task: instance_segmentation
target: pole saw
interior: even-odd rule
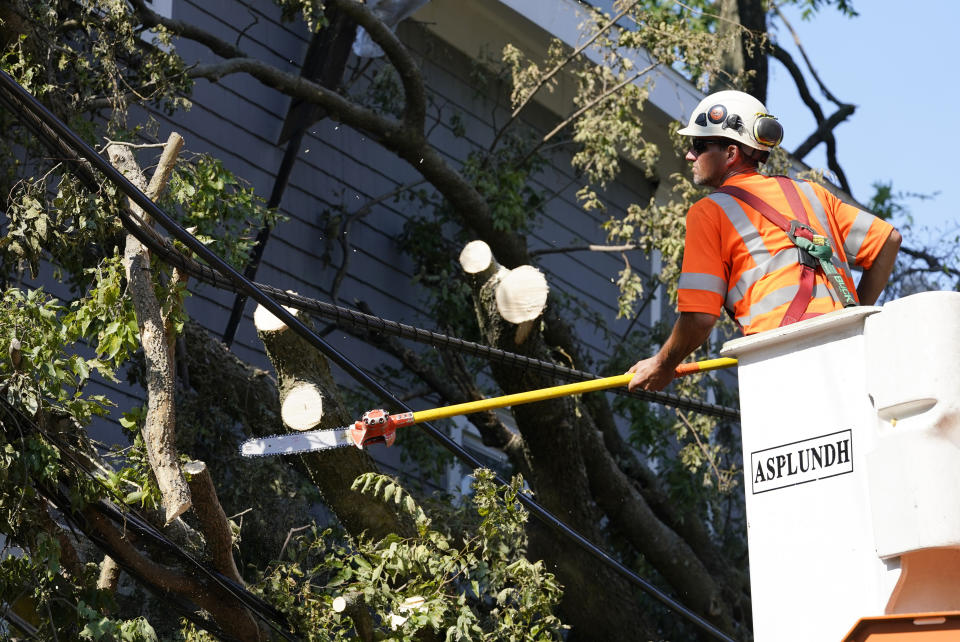
[[[381,409],[368,410],[353,425],[332,429],[322,429],[250,439],[241,444],[240,453],[248,457],[309,452],[353,445],[360,448],[376,443],[382,443],[389,447],[394,443],[397,429],[414,424],[499,408],[524,404],[566,396],[626,386],[633,377],[633,372],[620,375],[539,389],[420,411],[391,414]],[[735,366],[738,360],[730,358],[719,358],[682,364],[676,368],[675,377]]]

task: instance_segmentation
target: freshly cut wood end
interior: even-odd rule
[[[347,605],[347,601],[343,596],[339,596],[333,599],[332,607],[335,612],[340,613],[346,609]]]
[[[475,240],[468,243],[461,252],[459,259],[461,265],[465,272],[472,274],[477,274],[487,269],[490,265],[493,259],[492,252],[488,244],[481,240]]]
[[[206,469],[206,465],[205,462],[198,460],[192,460],[182,465],[182,468],[184,472],[191,475],[195,475],[203,473]]]
[[[274,332],[284,330],[287,326],[277,317],[271,312],[261,305],[258,305],[254,313],[254,325],[258,332]],[[283,306],[286,310],[295,316],[299,315],[299,311],[294,308]]]
[[[530,266],[521,266],[508,272],[501,280],[497,287],[495,295],[496,304],[501,316],[509,322],[517,324],[535,319],[540,316],[545,306],[549,289],[544,275],[537,268]]]
[[[323,412],[323,396],[317,386],[307,383],[303,383],[292,388],[287,394],[282,404],[281,411],[281,416],[285,425],[294,430],[302,431],[312,429],[320,423]]]

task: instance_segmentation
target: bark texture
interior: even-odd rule
[[[147,411],[143,433],[148,459],[162,495],[167,524],[191,508],[191,499],[189,488],[180,469],[175,441],[175,382],[174,357],[170,340],[165,331],[165,322],[155,293],[148,249],[132,235],[127,235],[123,259],[130,292],[135,308],[146,365]],[[184,141],[177,135],[172,133],[149,188],[129,147],[113,144],[107,150],[112,163],[135,185],[153,199],[165,187],[177,154]],[[143,220],[144,225],[150,224],[144,212],[130,200],[128,207]]]
[[[239,584],[244,585],[233,556],[233,536],[230,524],[221,506],[208,469],[204,462],[194,461],[184,465],[184,470],[189,476],[188,481],[194,501],[194,510],[206,539],[208,552],[217,570]]]
[[[355,534],[366,530],[369,535],[380,538],[390,533],[413,534],[412,525],[403,521],[387,506],[376,498],[350,490],[351,484],[362,473],[376,470],[376,465],[366,452],[357,448],[349,447],[308,453],[299,456],[306,470],[327,504],[348,531]],[[272,330],[257,330],[277,374],[277,384],[281,405],[289,392],[305,385],[311,385],[323,398],[323,411],[316,429],[332,429],[351,424],[355,421],[347,412],[326,360],[315,348],[283,324]],[[309,328],[313,326],[311,319],[303,319]]]

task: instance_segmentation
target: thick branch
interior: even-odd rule
[[[730,624],[729,616],[724,607],[720,590],[707,569],[694,553],[687,543],[658,519],[644,499],[618,467],[604,446],[600,432],[582,431],[579,444],[586,459],[593,495],[613,524],[679,592],[696,611],[728,628]]]
[[[207,543],[209,554],[217,570],[239,584],[245,584],[236,566],[233,554],[233,534],[228,520],[219,501],[210,473],[205,463],[198,461],[194,461],[184,465],[184,470],[189,476],[188,480],[193,500],[193,508]]]
[[[244,52],[236,46],[211,34],[190,23],[164,17],[154,12],[146,6],[143,0],[130,0],[135,12],[145,27],[150,28],[161,25],[176,35],[193,41],[205,46],[218,56],[225,58],[237,58],[247,56]]]
[[[249,58],[244,58],[193,67],[188,74],[194,78],[204,78],[214,81],[233,73],[247,73],[263,83],[288,95],[321,105],[336,120],[362,132],[405,160],[448,200],[463,226],[498,250],[499,259],[506,267],[514,267],[528,262],[525,239],[513,232],[496,229],[487,203],[483,196],[429,144],[421,131],[408,127],[396,120],[355,104],[335,93],[298,75],[284,72],[268,64]]]
[[[183,596],[211,613],[219,625],[239,639],[255,641],[260,639],[259,629],[256,623],[247,611],[241,607],[231,606],[237,602],[216,589],[212,589],[191,576],[171,569],[153,561],[143,554],[104,516],[92,507],[87,507],[82,513],[92,529],[109,545],[118,561],[154,586],[164,591],[170,591]]]
[[[413,526],[398,518],[395,512],[375,498],[351,491],[352,482],[361,474],[376,469],[376,465],[365,451],[353,447],[305,453],[300,458],[311,479],[323,497],[325,502],[351,534],[357,535],[365,530],[370,537],[381,538],[392,532],[408,536]],[[348,415],[341,395],[334,381],[327,360],[304,339],[281,322],[266,328],[261,320],[258,324],[257,332],[277,373],[278,390],[282,404],[290,392],[303,384],[311,384],[323,399],[322,411],[315,415],[315,427],[321,429],[337,428],[352,423],[356,418]],[[312,321],[304,315],[303,322],[312,327]],[[254,316],[262,319],[265,315],[259,313]]]
[[[828,136],[833,139],[832,131],[837,125],[845,120],[854,113],[856,107],[853,105],[844,105],[835,112],[827,119],[819,122],[817,129],[803,142],[794,150],[793,155],[800,159],[806,156],[815,146],[821,142],[826,141]]]
[[[272,87],[289,96],[320,105],[336,120],[354,128],[363,131],[378,141],[402,138],[410,133],[401,122],[352,102],[334,91],[295,73],[286,72],[272,65],[253,58],[241,57],[215,63],[199,64],[190,68],[187,73],[192,78],[203,78],[214,82],[228,75],[239,73],[247,73],[265,85]]]
[[[406,126],[419,132],[423,132],[426,112],[426,103],[423,79],[418,66],[410,52],[400,41],[396,34],[380,20],[361,2],[354,0],[331,0],[333,4],[366,30],[376,44],[380,46],[399,75],[404,88],[405,100],[403,119]]]
[[[175,376],[171,344],[166,335],[160,304],[155,294],[148,249],[132,235],[127,235],[124,257],[128,286],[136,314],[146,363],[147,412],[143,433],[148,459],[155,475],[163,498],[166,522],[170,522],[190,508],[191,502],[189,488],[180,470],[175,442]],[[147,190],[143,176],[129,148],[119,145],[110,145],[107,150],[112,162],[139,188]],[[160,176],[151,183],[154,191],[146,194],[152,198],[164,187],[171,168],[162,165],[155,172]],[[172,135],[168,145],[173,150],[165,150],[163,157],[168,165],[173,162],[183,141],[179,136]],[[145,215],[136,204],[130,201],[128,206],[144,220]]]
[[[113,526],[109,519],[93,508],[85,508],[84,516],[97,535],[103,538],[111,548],[117,561],[137,572],[141,576],[150,579],[154,586],[186,596],[193,596],[202,592],[204,588],[202,584],[189,575],[180,573],[160,564],[141,554],[133,544]]]
[[[543,255],[561,253],[568,253],[580,251],[605,252],[621,252],[635,250],[639,247],[633,244],[615,245],[607,245],[589,244],[587,245],[542,248],[531,250],[529,254],[531,258]]]

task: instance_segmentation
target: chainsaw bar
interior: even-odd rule
[[[334,429],[320,429],[300,433],[280,434],[267,437],[250,439],[241,443],[240,454],[246,457],[268,456],[286,454],[293,454],[355,445],[349,434],[351,427],[345,427]]]

